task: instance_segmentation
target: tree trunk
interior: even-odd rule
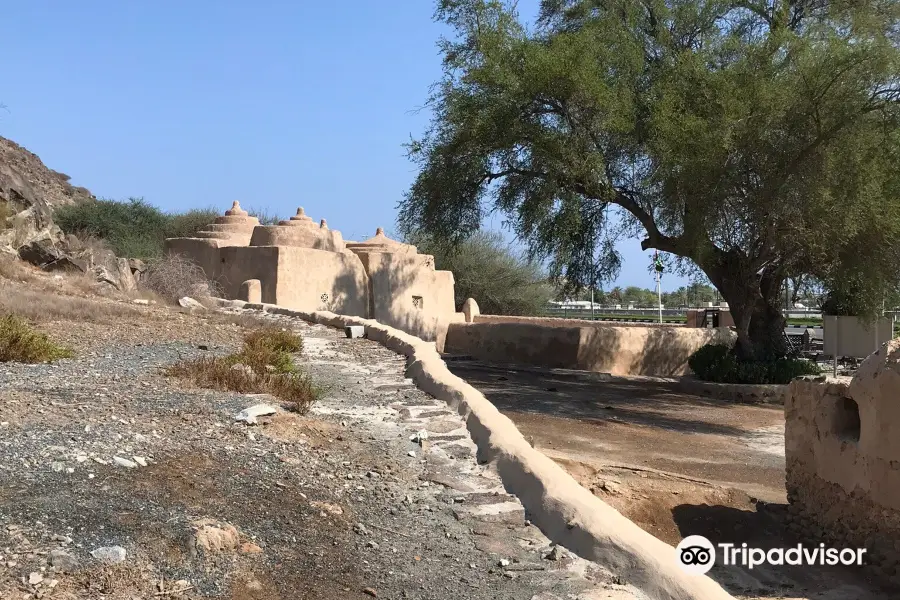
[[[785,320],[778,301],[759,299],[755,306],[751,317],[749,331],[749,338],[753,348],[753,357],[758,360],[769,360],[784,357],[787,353],[788,348],[784,337]]]
[[[735,350],[741,360],[769,360],[786,356],[787,346],[784,337],[785,320],[780,307],[780,283],[764,277],[746,277],[734,276],[742,271],[732,267],[719,269],[706,273],[719,290],[728,305],[735,324],[737,339]]]

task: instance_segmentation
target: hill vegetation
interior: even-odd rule
[[[162,257],[165,239],[173,237],[189,237],[206,227],[220,215],[218,211],[212,208],[193,209],[178,213],[168,213],[140,198],[132,198],[126,201],[103,199],[62,206],[54,211],[54,220],[66,234],[73,234],[81,238],[97,238],[103,240],[118,256],[131,258],[150,259]],[[278,216],[252,213],[265,223],[278,222]]]

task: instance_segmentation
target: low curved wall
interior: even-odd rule
[[[725,329],[707,329],[660,325],[609,324],[566,319],[478,316],[473,323],[453,323],[449,325],[444,348],[445,353],[468,355],[487,362],[522,364],[610,373],[619,376],[640,375],[669,377],[689,373],[688,358],[701,346],[711,343],[734,344],[734,333]]]
[[[684,377],[679,380],[676,386],[679,391],[693,395],[710,397],[722,400],[739,403],[783,405],[785,396],[789,386],[785,384],[735,384],[708,382],[688,377]]]
[[[255,308],[337,328],[352,325],[364,325],[367,337],[407,357],[407,377],[412,378],[420,389],[447,403],[466,419],[467,428],[478,449],[479,461],[495,461],[505,488],[520,499],[531,521],[553,541],[562,545],[586,559],[601,563],[655,600],[735,600],[709,577],[688,575],[677,566],[675,549],[646,532],[580,485],[561,467],[527,442],[509,418],[504,415],[477,390],[450,372],[433,344],[369,319],[342,316],[327,312],[309,312],[295,311],[271,305],[251,305],[238,301],[220,301],[221,306]]]

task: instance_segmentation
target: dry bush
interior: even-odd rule
[[[74,356],[72,350],[58,345],[51,341],[47,335],[36,330],[26,321],[19,317],[10,314],[0,317],[0,362],[41,363]]]
[[[0,200],[0,230],[6,229],[10,227],[8,220],[15,212],[13,208],[5,201]]]
[[[35,270],[12,254],[0,254],[0,278],[16,281],[28,282],[33,281],[36,277]]]
[[[104,598],[108,600],[131,600],[135,598],[163,597],[156,591],[158,579],[142,565],[138,566],[126,563],[113,565],[104,564],[79,571],[69,577],[64,578],[56,590],[57,594],[50,594],[54,598]]]
[[[62,320],[96,322],[107,322],[113,317],[135,317],[146,318],[146,313],[132,306],[109,302],[101,302],[13,285],[4,285],[0,282],[0,313],[10,314],[34,321],[45,321]]]
[[[146,273],[142,276],[140,284],[142,288],[150,291],[171,303],[175,303],[180,299],[187,296],[200,300],[220,295],[220,291],[215,283],[209,280],[201,267],[191,260],[176,254],[172,254],[161,259],[151,262]]]
[[[270,322],[254,314],[248,313],[241,313],[237,314],[229,313],[217,313],[212,313],[216,319],[223,323],[233,324],[246,329],[256,329],[271,326]]]
[[[263,328],[246,335],[241,352],[222,357],[204,357],[194,360],[177,363],[167,370],[168,375],[187,380],[201,387],[241,393],[266,393],[288,403],[294,411],[302,414],[307,412],[320,393],[308,375],[299,371],[293,361],[291,353],[302,351],[302,339],[299,335],[274,328]]]

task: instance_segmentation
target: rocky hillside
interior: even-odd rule
[[[36,241],[62,242],[64,238],[61,231],[53,224],[52,213],[55,207],[75,202],[93,200],[94,196],[86,188],[73,186],[69,181],[69,176],[47,167],[37,155],[8,139],[0,137],[0,247],[7,251],[14,251],[23,246]]]
[[[110,251],[95,243],[87,244],[72,235],[65,235],[52,219],[55,208],[74,203],[92,201],[96,199],[87,188],[70,185],[68,175],[47,167],[37,155],[8,139],[0,137],[0,253],[12,254],[45,270],[70,270],[93,274],[97,279],[125,291],[135,287],[135,277],[144,268],[141,263],[118,258]]]

